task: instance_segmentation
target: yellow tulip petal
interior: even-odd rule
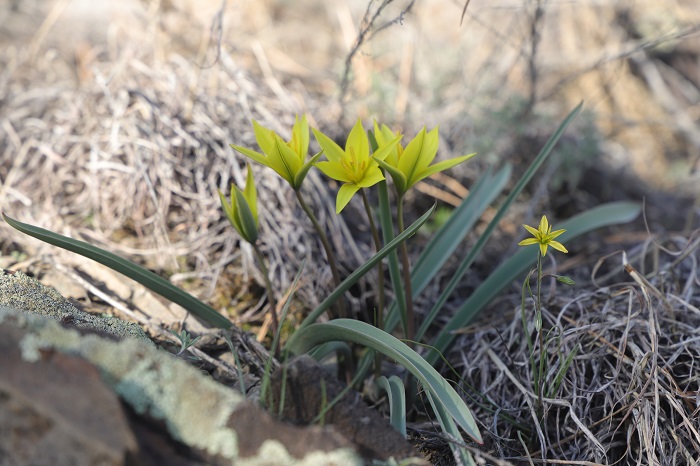
[[[246,156],[263,165],[271,168],[269,161],[267,156],[241,146],[233,145],[235,144],[230,144],[230,147]]]
[[[527,238],[517,243],[522,246],[536,244],[538,243],[538,240],[535,238]]]
[[[568,250],[560,243],[556,241],[551,241],[547,244],[555,249],[565,253],[568,253]]]
[[[559,236],[565,232],[567,230],[561,229],[559,230],[557,230],[548,234],[548,239],[553,239]]]
[[[548,230],[549,227],[547,218],[543,215],[540,222],[539,227],[539,231],[542,235],[547,234]]]
[[[287,176],[282,176],[293,185],[296,175],[303,165],[303,160],[300,160],[297,153],[288,146],[280,137],[276,138],[275,151],[275,158],[279,160],[281,166],[283,166]]]
[[[317,141],[323,150],[325,155],[328,160],[334,162],[338,162],[344,157],[344,153],[343,149],[339,146],[331,139],[327,136],[314,128],[312,130],[315,136]]]
[[[414,173],[414,178],[408,182],[408,186],[409,188],[419,181],[428,177],[436,173],[443,171],[459,164],[475,156],[476,152],[471,154],[467,155],[443,161],[429,166],[425,169],[418,173]]]
[[[295,150],[299,156],[302,164],[308,152],[309,143],[310,139],[309,134],[309,129],[307,119],[305,113],[299,121],[298,116],[295,119],[295,123],[292,129],[293,139],[294,137],[298,141],[299,145],[298,151]]]
[[[345,150],[346,155],[353,151],[355,156],[359,160],[363,160],[369,157],[369,141],[366,133],[365,132],[360,119],[358,119],[348,136],[346,143]]]
[[[391,152],[397,153],[396,148],[398,144],[402,137],[401,135],[390,140],[386,143],[384,145],[380,145],[373,155],[373,158],[379,160],[385,160]]]
[[[340,213],[346,206],[350,201],[354,195],[360,188],[360,187],[352,183],[347,183],[342,185],[338,193],[336,201],[336,213]]]
[[[275,133],[271,130],[260,125],[256,120],[252,120],[256,140],[261,149],[263,153],[268,154],[274,149],[274,145]]]
[[[547,249],[548,245],[545,243],[539,243],[540,250],[543,257],[546,256]]]
[[[385,178],[381,171],[374,160],[371,166],[367,170],[364,176],[357,184],[359,187],[364,188],[370,187],[381,181],[385,179]]]
[[[335,162],[329,161],[316,162],[316,166],[325,174],[331,178],[343,182],[348,183],[353,181],[348,177],[346,172],[340,164]]]
[[[403,137],[400,132],[394,133],[387,125],[383,124],[380,129],[375,119],[374,126],[374,134],[378,145],[378,149],[390,143],[394,139],[398,137]],[[388,154],[384,157],[382,159],[395,168],[398,164],[398,147],[401,145],[397,143]]]
[[[439,136],[438,127],[436,127],[425,134],[422,151],[416,165],[416,172],[421,172],[426,169],[435,160],[439,145]]]
[[[524,228],[535,237],[539,237],[539,230],[527,225],[523,225]]]

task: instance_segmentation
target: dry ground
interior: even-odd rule
[[[251,117],[285,134],[296,113],[307,112],[313,125],[340,138],[356,118],[377,118],[412,135],[423,125],[441,125],[441,158],[479,150],[480,158],[422,186],[412,201],[416,214],[427,203],[421,195],[436,196],[446,205],[457,202],[485,166],[511,162],[521,172],[562,116],[584,99],[586,112],[569,132],[552,162],[502,225],[495,242],[465,281],[465,291],[476,285],[515,244],[520,225],[547,211],[562,218],[611,199],[649,200],[650,237],[641,225],[594,235],[575,245],[563,269],[580,281],[575,290],[561,291],[548,301],[547,323],[560,333],[562,355],[578,345],[578,355],[558,395],[549,402],[547,427],[537,432],[527,409],[529,374],[519,333],[518,286],[496,303],[486,319],[467,331],[449,359],[498,412],[513,416],[515,424],[483,407],[474,409],[488,438],[484,454],[518,463],[547,444],[546,457],[574,464],[690,464],[699,456],[697,358],[700,354],[698,334],[697,215],[700,192],[700,11],[692,1],[514,2],[471,1],[461,21],[464,4],[447,0],[393,1],[372,21],[368,21],[384,3],[341,0],[198,2],[183,0],[102,2],[21,0],[0,4],[0,207],[15,218],[88,240],[149,266],[228,313],[241,327],[259,329],[266,309],[251,251],[239,242],[220,212],[215,189],[244,181],[244,161],[227,146],[232,142],[253,147]],[[184,318],[181,312],[85,261],[21,236],[3,224],[0,231],[4,267],[27,269],[48,280],[59,269],[56,287],[87,305],[131,310],[137,318],[172,324]],[[292,194],[270,171],[255,167],[260,186],[263,244],[278,290],[286,290],[302,260],[309,259],[317,273],[304,277],[296,317],[320,301],[330,287],[330,274],[318,259],[319,246],[305,223],[300,225]],[[342,257],[344,271],[350,271],[371,253],[366,234],[353,224],[360,210],[354,205],[344,219],[333,215],[333,185],[312,171],[306,190]],[[622,273],[591,282],[591,271],[604,254],[621,248],[651,282],[638,284]],[[366,283],[354,291],[356,312],[372,301],[372,287]],[[613,273],[621,268],[620,254],[603,263]],[[517,429],[531,433],[532,443],[517,442]],[[366,39],[348,59],[363,31]],[[104,284],[112,292],[96,298]]]

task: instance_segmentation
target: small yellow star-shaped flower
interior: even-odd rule
[[[542,253],[543,258],[546,254],[548,246],[565,253],[569,253],[567,250],[560,242],[553,240],[566,231],[567,230],[562,229],[552,232],[552,227],[548,222],[546,216],[542,216],[538,229],[527,225],[522,226],[535,237],[531,238],[527,238],[521,241],[519,245],[523,246],[535,244],[539,244],[541,255]]]

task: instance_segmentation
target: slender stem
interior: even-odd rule
[[[279,325],[277,315],[277,304],[269,277],[269,273],[265,263],[263,255],[256,242],[253,246],[260,268],[264,277],[265,281],[270,309],[271,320],[272,324],[273,340],[274,341],[278,331]],[[272,354],[277,354],[278,348],[272,348]]]
[[[537,272],[537,289],[536,312],[536,328],[539,340],[540,362],[538,372],[538,405],[537,410],[541,422],[542,420],[543,393],[543,381],[544,377],[543,370],[543,364],[545,356],[544,339],[544,334],[542,326],[541,290],[542,272],[542,256],[541,251],[538,251]]]
[[[311,221],[321,241],[324,248],[333,278],[335,287],[339,286],[341,282],[335,259],[335,256],[323,229],[310,208],[306,203],[301,195],[300,190],[295,190],[296,197],[302,208]],[[339,314],[343,318],[347,317],[344,301],[340,299],[337,301]]]
[[[403,241],[400,246],[404,283],[406,301],[407,323],[406,335],[405,336],[408,341],[413,341],[415,336],[415,330],[414,313],[411,281],[410,270],[410,266],[406,241]],[[402,194],[398,199],[397,216],[399,235],[404,231],[403,206],[404,198]]]
[[[385,293],[384,274],[383,261],[377,262],[378,280],[378,291],[376,319],[375,326],[380,329],[383,329],[384,312],[385,302]],[[364,205],[368,216],[370,227],[377,253],[382,247],[379,236],[373,216],[372,211],[365,189],[360,189]],[[375,351],[375,377],[380,377],[381,361],[381,353]]]

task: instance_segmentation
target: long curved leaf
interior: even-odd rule
[[[296,354],[304,353],[325,342],[339,340],[360,344],[380,352],[390,358],[395,360],[417,378],[420,383],[433,395],[436,402],[441,404],[459,426],[473,439],[479,443],[483,442],[477,425],[469,409],[457,393],[439,373],[418,354],[405,344],[391,335],[366,323],[349,319],[337,319],[326,323],[313,324],[296,332],[288,342],[287,349]]]
[[[497,295],[536,263],[536,251],[531,248],[523,248],[502,264],[493,272],[489,276],[462,305],[436,338],[432,345],[436,350],[443,354],[448,350],[456,335],[452,332],[463,327]],[[580,214],[557,226],[567,231],[557,238],[562,243],[601,227],[623,223],[631,221],[639,215],[641,208],[638,203],[628,202],[616,202],[597,207]],[[426,354],[426,360],[432,364],[438,363],[439,354],[432,350]]]
[[[426,394],[438,421],[443,431],[456,441],[448,442],[451,449],[457,465],[464,466],[477,466],[473,458],[469,451],[457,442],[461,441],[461,436],[457,427],[452,417],[447,413],[442,405],[434,400],[432,395],[427,391]]]
[[[397,375],[391,375],[388,379],[383,376],[379,377],[376,381],[377,386],[381,388],[387,393],[387,397],[390,410],[390,422],[393,428],[405,437],[407,436],[406,423],[406,403],[405,388],[402,380]]]
[[[228,328],[233,325],[228,319],[209,306],[185,291],[175,286],[163,278],[131,262],[112,253],[82,241],[66,237],[48,230],[14,220],[2,212],[3,219],[11,226],[21,232],[53,245],[76,253],[100,263],[132,279],[169,300],[180,305],[196,317],[217,328]]]

